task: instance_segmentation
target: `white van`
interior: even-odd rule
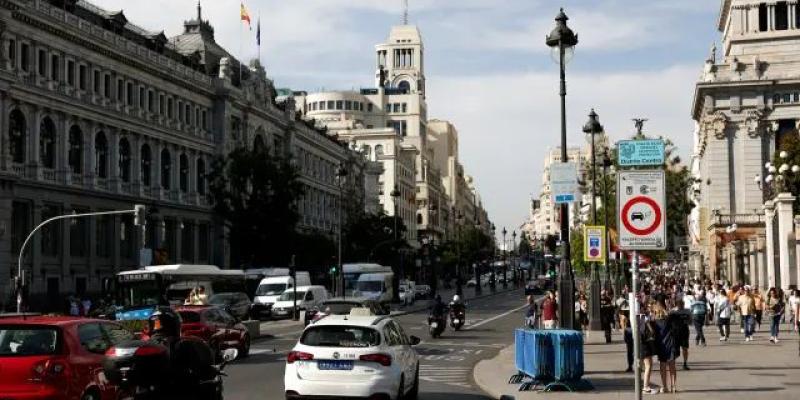
[[[376,273],[362,274],[357,281],[353,296],[360,297],[385,303],[391,302],[393,295],[393,285],[394,273]]]
[[[254,318],[264,314],[269,314],[270,308],[286,290],[294,288],[295,283],[292,277],[288,275],[282,276],[272,276],[262,279],[255,291],[253,306]],[[296,272],[297,282],[297,286],[311,286],[310,273],[303,271]]]
[[[297,308],[301,311],[308,310],[318,306],[329,297],[325,286],[297,286],[296,291],[297,300],[296,302]],[[295,288],[285,290],[278,299],[272,306],[272,316],[277,317],[291,317],[293,308],[295,304]]]

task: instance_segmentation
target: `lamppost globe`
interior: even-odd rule
[[[791,168],[792,173],[796,173],[800,172],[800,166],[797,165],[793,165]]]
[[[779,171],[780,173],[784,173],[789,170],[789,166],[785,163],[780,166]]]
[[[559,14],[555,17],[556,26],[546,38],[546,43],[552,50],[551,54],[555,62],[560,62],[560,51],[563,46],[564,52],[564,62],[567,63],[571,60],[574,53],[574,48],[578,42],[578,37],[567,25],[568,18],[564,12],[563,8],[561,8]]]
[[[779,157],[782,159],[786,159],[788,156],[788,152],[786,151],[782,151],[779,153]]]
[[[777,172],[777,170],[775,166],[771,165],[766,169],[771,173],[771,174]]]
[[[764,166],[767,170],[771,165],[771,162],[766,162]]]
[[[772,182],[774,178],[775,177],[771,174],[769,175],[767,175],[766,179],[765,177],[765,182],[768,183]]]
[[[757,185],[758,184],[761,182],[761,176],[757,174],[756,176],[755,174],[754,181]]]

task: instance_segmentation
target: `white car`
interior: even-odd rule
[[[399,298],[401,302],[405,305],[412,305],[415,300],[415,294],[414,290],[405,285],[399,285]]]
[[[399,324],[389,316],[365,316],[352,311],[350,315],[331,315],[307,327],[295,347],[288,353],[284,381],[286,399],[298,399],[327,397],[398,399],[417,400],[419,385],[419,358],[413,347],[421,341],[415,336],[407,336]]]

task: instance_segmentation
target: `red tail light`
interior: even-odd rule
[[[313,354],[302,352],[296,351],[292,351],[288,353],[287,358],[287,364],[291,364],[298,360],[302,361],[306,361],[313,360]]]
[[[34,365],[31,372],[33,381],[41,381],[51,379],[58,381],[63,381],[69,372],[67,363],[63,360],[59,359],[49,359],[38,362]]]
[[[391,356],[386,354],[382,354],[378,353],[379,354],[373,354],[361,355],[359,358],[361,361],[374,362],[378,363],[383,366],[391,366],[392,360]]]
[[[143,346],[136,349],[134,356],[152,356],[164,353],[164,349],[160,347],[154,346]]]

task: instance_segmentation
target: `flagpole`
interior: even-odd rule
[[[258,39],[257,37],[258,56],[259,64],[261,61],[261,38],[260,17],[260,11],[259,9],[257,26],[257,31]]]
[[[243,86],[242,81],[243,59],[243,52],[242,48],[243,36],[243,22],[240,16],[240,22],[239,20],[240,28],[240,44],[239,49],[240,59],[239,72],[240,88],[244,87]]]

